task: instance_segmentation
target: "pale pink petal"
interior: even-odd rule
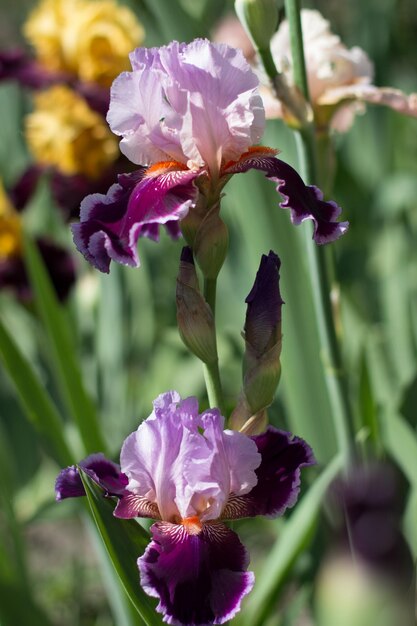
[[[232,491],[238,494],[248,493],[256,484],[255,470],[262,461],[254,441],[242,434],[223,431],[224,419],[216,408],[199,415],[196,397],[181,401],[175,392],[160,395],[154,405],[154,410],[150,417],[139,426],[138,430],[127,438],[121,451],[121,467],[129,480],[127,491],[156,505],[163,520],[178,523],[183,519],[197,516],[203,521],[213,520],[219,517]],[[134,497],[131,503],[127,502],[127,515],[136,510]]]
[[[407,95],[399,89],[384,87],[380,88],[372,85],[359,84],[336,88],[328,91],[320,98],[319,104],[323,105],[334,105],[343,102],[355,100],[368,103],[387,106],[402,114],[417,117],[417,92]]]
[[[216,174],[222,161],[237,158],[250,146],[259,141],[264,128],[264,118],[262,102],[257,92],[258,80],[243,56],[242,52],[221,44],[214,45],[207,40],[199,39],[182,48],[179,54],[173,54],[169,47],[161,49],[160,59],[168,75],[176,78],[172,88],[167,90],[168,99],[172,104],[175,95],[175,104],[185,116],[183,127],[181,131],[181,141],[184,152],[191,162],[199,166],[203,163],[207,164],[210,170]],[[184,91],[188,97],[188,109],[185,110]]]

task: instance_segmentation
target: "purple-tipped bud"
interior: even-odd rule
[[[177,283],[176,295],[177,311],[177,319],[180,335],[184,343],[192,353],[205,363],[214,363],[217,359],[217,353],[214,321],[212,312],[199,290],[199,284],[192,253],[190,247],[186,247],[182,250]]]
[[[246,299],[247,307],[245,326],[245,339],[257,357],[260,357],[278,342],[281,338],[281,309],[283,302],[279,287],[279,271],[281,263],[279,257],[271,250],[267,256],[263,254],[253,287]]]
[[[244,331],[244,335],[246,346],[243,367],[243,389],[237,405],[231,417],[232,428],[238,429],[257,428],[258,422],[263,425],[265,421],[265,410],[272,402],[279,381],[281,369],[280,363],[281,343],[281,308],[283,303],[279,287],[279,280],[280,258],[271,250],[268,255],[262,255],[261,261],[253,287],[246,299],[247,309]]]

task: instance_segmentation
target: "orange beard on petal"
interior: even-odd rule
[[[203,525],[201,521],[198,516],[195,516],[182,519],[181,522],[188,534],[193,535],[197,535],[202,531]]]
[[[226,163],[221,167],[222,171],[226,170],[230,167],[236,164],[244,161],[255,156],[276,156],[280,151],[276,149],[265,146],[252,146],[236,160],[234,162],[233,160]]]
[[[163,161],[155,163],[147,168],[145,176],[155,177],[170,171],[179,170],[186,170],[188,169],[186,165],[182,163],[173,160],[171,161]]]

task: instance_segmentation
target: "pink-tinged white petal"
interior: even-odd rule
[[[224,420],[217,409],[207,411],[200,415],[196,398],[188,398],[181,401],[177,393],[172,392],[159,396],[154,405],[154,411],[124,443],[121,454],[121,464],[123,471],[129,478],[128,491],[156,504],[163,520],[174,522],[196,516],[202,521],[218,519],[232,491],[239,494],[249,492],[257,482],[255,471],[261,460],[256,445],[245,435],[223,430]]]
[[[145,71],[123,72],[114,82],[111,89],[110,106],[107,119],[113,132],[122,137],[120,144],[121,151],[133,162],[140,165],[145,165],[170,159],[185,161],[180,147],[176,127],[182,123],[177,116],[173,116],[173,112],[166,99],[161,72],[153,68],[149,68]],[[166,118],[170,118],[171,124],[166,123]]]
[[[240,609],[242,598],[251,591],[254,583],[254,573],[246,571],[249,561],[246,550],[235,533],[221,524],[204,524],[200,533],[189,533],[184,526],[160,522],[153,525],[151,529],[153,538],[143,556],[138,559],[141,584],[147,594],[160,600],[156,610],[163,615],[163,621],[174,626],[206,626],[225,623],[234,617]]]
[[[174,232],[171,222],[181,220],[195,201],[197,191],[193,183],[196,173],[189,170],[167,168],[150,174],[143,167],[136,172],[118,177],[119,182],[111,187],[106,194],[93,194],[85,198],[81,204],[80,223],[72,225],[74,241],[78,249],[92,265],[104,272],[108,272],[111,260],[134,267],[140,264],[136,246],[139,237],[149,235],[154,239],[158,238],[158,224],[169,224],[169,232]]]
[[[296,502],[300,487],[300,471],[302,467],[313,465],[315,461],[311,448],[305,441],[286,432],[277,429],[273,427],[269,427],[266,432],[252,437],[262,458],[260,466],[256,470],[257,484],[248,494],[240,496],[231,496],[222,514],[222,519],[232,519],[262,515],[269,517],[276,517],[283,514],[286,509],[292,507]]]
[[[345,102],[357,101],[374,104],[387,106],[402,114],[417,117],[417,93],[413,93],[409,95],[397,89],[386,87],[376,87],[372,85],[362,84],[350,85],[329,90],[321,97],[319,103],[322,105],[334,105]]]
[[[187,485],[184,495],[183,506],[184,510],[189,502],[193,510],[188,509],[187,515],[198,514],[202,521],[213,520],[219,518],[231,492],[238,493],[248,493],[257,482],[255,470],[261,462],[261,458],[253,441],[241,433],[230,431],[224,431],[224,420],[218,409],[205,411],[200,417],[199,427],[203,430],[204,436],[199,436],[193,441],[194,447],[185,461],[183,470]]]
[[[113,84],[108,120],[113,131],[122,137],[120,146],[123,153],[134,162],[142,165],[170,159],[185,163],[193,170],[209,169],[213,176],[217,177],[222,162],[237,158],[251,146],[259,141],[264,129],[264,112],[261,98],[258,93],[258,80],[241,52],[223,44],[213,44],[207,40],[199,39],[187,44],[173,42],[167,46],[149,49],[139,48],[130,55],[133,71],[121,74]]]
[[[336,221],[341,212],[341,208],[333,201],[324,201],[322,191],[314,186],[306,186],[297,172],[289,165],[274,156],[265,156],[273,150],[265,148],[259,148],[259,150],[254,149],[245,155],[237,162],[226,165],[222,171],[223,175],[245,172],[251,169],[263,170],[267,178],[277,183],[277,190],[283,198],[280,207],[290,209],[292,223],[297,225],[306,220],[312,220],[314,225],[313,239],[318,244],[324,244],[334,241],[347,231],[349,223]]]
[[[314,107],[318,100],[327,90],[338,86],[350,84],[360,81],[369,83],[373,76],[373,66],[367,54],[360,47],[347,48],[336,34],[331,32],[330,23],[316,10],[302,9],[301,15],[304,49],[308,82],[311,99]],[[271,41],[271,51],[278,69],[285,74],[289,83],[293,84],[293,75],[289,28],[288,21],[284,19]]]
[[[258,80],[241,52],[223,44],[213,44],[206,40],[199,39],[183,47],[179,54],[173,54],[168,47],[161,50],[161,62],[169,76],[175,77],[175,82],[167,93],[170,103],[175,92],[177,102],[179,93],[185,93],[188,97],[188,111],[181,111],[185,116],[183,128],[180,132],[181,142],[185,155],[196,165],[206,164],[212,173],[216,174],[220,167],[221,162],[237,158],[251,146],[259,141],[264,127],[264,116],[262,102],[257,92]]]

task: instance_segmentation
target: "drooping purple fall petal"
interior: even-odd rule
[[[300,485],[300,469],[305,466],[313,465],[315,460],[311,449],[305,441],[288,433],[270,426],[265,433],[251,437],[256,444],[262,459],[260,466],[256,469],[256,473],[258,481],[255,487],[247,494],[240,496],[231,496],[222,514],[222,519],[232,519],[262,515],[269,517],[275,517],[284,513],[285,509],[292,507],[295,503],[298,496]]]
[[[125,493],[125,489],[128,481],[126,476],[121,472],[119,466],[106,458],[102,453],[97,453],[89,456],[79,463],[80,467],[98,484],[110,495],[120,496]],[[61,500],[67,498],[85,496],[85,491],[77,467],[73,465],[62,470],[56,480],[55,486],[56,500]]]
[[[196,173],[189,170],[169,170],[157,175],[147,175],[146,168],[139,168],[135,173],[119,175],[117,184],[112,185],[106,194],[93,194],[85,198],[81,204],[80,223],[72,225],[74,241],[78,249],[92,265],[104,272],[108,272],[111,260],[127,265],[136,266],[140,264],[136,246],[139,237],[149,235],[156,240],[158,236],[157,229],[159,225],[168,223],[168,231],[178,233],[169,223],[182,219],[187,213],[194,201],[197,191],[193,184]]]
[[[201,626],[211,624],[222,624],[233,618],[239,610],[242,598],[251,591],[254,583],[254,574],[247,571],[249,559],[246,551],[236,534],[222,524],[216,523],[205,524],[199,533],[188,532],[185,526],[159,522],[151,527],[153,539],[142,557],[138,559],[141,584],[147,594],[160,599],[156,610],[164,615],[164,621],[171,625]]]
[[[336,222],[342,210],[334,201],[324,201],[322,191],[315,186],[305,185],[298,173],[288,164],[273,156],[263,156],[261,147],[259,152],[254,151],[249,153],[237,162],[226,166],[222,174],[233,174],[245,172],[251,169],[263,170],[268,178],[277,184],[277,190],[283,197],[280,207],[290,209],[292,223],[297,225],[308,219],[312,220],[314,225],[313,239],[318,244],[323,244],[331,242],[337,239],[347,231],[349,222]]]

